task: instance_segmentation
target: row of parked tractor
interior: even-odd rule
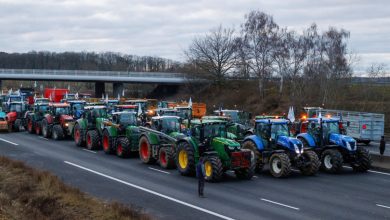
[[[362,147],[358,146],[356,140],[346,135],[341,119],[329,116],[323,117],[302,118],[296,121],[292,121],[284,117],[263,115],[254,117],[250,114],[240,110],[219,109],[206,116],[206,104],[189,102],[179,103],[146,99],[102,99],[95,102],[71,98],[68,94],[59,102],[51,102],[46,98],[35,98],[32,106],[22,100],[9,100],[2,105],[6,111],[5,121],[9,131],[18,131],[25,130],[30,133],[57,140],[69,138],[74,140],[76,145],[91,150],[102,150],[108,154],[113,154],[123,158],[138,154],[141,161],[146,164],[158,164],[165,169],[177,169],[181,175],[195,175],[195,167],[202,156],[203,160],[206,180],[213,182],[220,181],[226,171],[234,171],[238,179],[251,179],[255,172],[261,172],[266,166],[274,177],[288,177],[295,167],[304,175],[310,176],[316,174],[320,169],[329,173],[339,173],[346,163],[358,172],[367,171],[371,165],[370,153]]]

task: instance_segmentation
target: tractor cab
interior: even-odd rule
[[[137,106],[135,105],[114,105],[113,108],[113,112],[136,112],[136,110]]]
[[[49,108],[49,103],[38,103],[34,104],[34,110],[33,110],[35,114],[39,116],[43,116],[46,112],[47,114],[47,112]]]
[[[157,115],[164,116],[179,116],[180,112],[178,110],[170,108],[161,108],[163,109],[159,109],[157,113],[159,114]]]
[[[168,134],[175,132],[181,132],[181,127],[180,118],[176,116],[154,116],[156,117],[152,117],[151,126],[152,129]]]
[[[35,103],[37,104],[42,103],[48,103],[51,101],[47,98],[36,98],[34,102]]]
[[[70,115],[70,106],[69,104],[59,103],[52,103],[54,104],[50,104],[49,111],[53,116],[57,117],[63,115]]]
[[[19,101],[20,102],[11,102],[9,105],[9,112],[13,112],[20,113],[24,112],[26,109],[25,110],[25,105],[24,103]]]
[[[86,112],[83,114],[83,118],[84,117],[87,119],[89,126],[94,127],[95,127],[97,120],[97,119],[101,118],[108,119],[107,108],[106,106],[97,105],[95,106],[86,106],[85,109]]]
[[[178,116],[183,119],[185,120],[186,119],[192,119],[192,108],[188,107],[178,107],[180,106],[174,108],[178,111]]]
[[[86,104],[86,101],[80,100],[73,100],[71,101],[67,101],[67,102],[70,106],[70,113],[73,117],[77,119],[81,117],[84,111],[84,108]]]
[[[113,123],[118,125],[121,127],[126,127],[130,125],[134,125],[133,126],[137,125],[137,121],[136,114],[135,112],[116,112],[112,114],[112,121]]]

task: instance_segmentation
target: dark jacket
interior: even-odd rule
[[[205,177],[205,173],[203,161],[200,160],[197,164],[196,167],[196,174],[197,178],[203,178]]]

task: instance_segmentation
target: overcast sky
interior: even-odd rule
[[[274,16],[275,21],[281,26],[300,31],[307,27],[313,22],[317,23],[320,29],[324,30],[331,26],[350,30],[349,49],[360,56],[360,62],[355,67],[355,71],[363,71],[372,62],[385,63],[390,70],[390,0],[232,0],[0,0],[0,51],[13,52],[27,52],[33,50],[39,51],[43,50],[60,52],[65,51],[94,51],[98,52],[111,51],[139,55],[146,55],[159,56],[181,61],[185,59],[183,53],[194,36],[202,35],[221,24],[225,26],[239,28],[240,24],[244,22],[244,15],[251,10],[260,10]]]

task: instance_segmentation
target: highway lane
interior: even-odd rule
[[[109,200],[114,200],[142,207],[148,212],[162,219],[289,219],[366,219],[370,218],[381,219],[390,218],[390,175],[375,173],[354,173],[348,168],[340,175],[331,175],[321,173],[313,177],[305,177],[296,172],[289,179],[275,179],[266,172],[249,181],[242,181],[235,179],[231,173],[225,177],[224,182],[213,184],[206,184],[205,191],[207,198],[201,199],[197,197],[197,182],[195,178],[181,176],[174,170],[162,170],[157,166],[150,166],[142,164],[137,158],[121,159],[111,155],[105,155],[102,151],[96,152],[90,152],[77,147],[72,141],[56,141],[43,139],[23,132],[20,133],[0,134],[0,154],[16,159],[24,161],[33,166],[51,171],[67,183],[95,196]]]

